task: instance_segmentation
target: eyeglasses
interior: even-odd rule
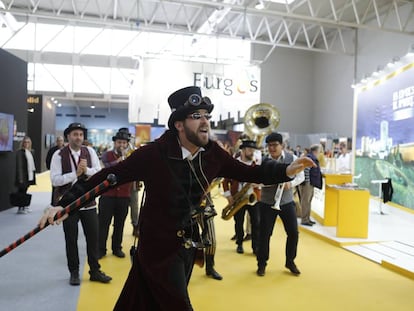
[[[207,105],[212,105],[211,102],[210,98],[206,97],[202,97],[197,94],[191,94],[188,99],[184,104],[184,106],[189,107],[194,106],[198,106],[203,103]]]
[[[212,117],[212,115],[208,113],[205,113],[203,114],[199,112],[195,112],[191,114],[186,117],[194,120],[198,120],[202,118],[203,116],[206,120],[210,120]]]

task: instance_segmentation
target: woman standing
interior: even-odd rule
[[[36,169],[32,152],[32,142],[29,136],[25,136],[22,141],[19,149],[16,153],[16,179],[15,184],[18,188],[18,193],[19,201],[17,214],[25,214],[31,211],[28,206],[30,205],[30,197],[31,196],[27,195],[27,190],[30,185],[36,185],[35,177],[35,173]]]

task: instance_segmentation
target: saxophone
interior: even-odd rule
[[[227,220],[228,220],[236,214],[244,205],[249,204],[253,205],[252,204],[256,203],[257,199],[256,193],[252,192],[251,194],[247,195],[247,193],[251,186],[251,183],[248,183],[243,186],[241,190],[235,194],[233,198],[234,200],[233,204],[228,204],[223,208],[222,213],[222,219]]]

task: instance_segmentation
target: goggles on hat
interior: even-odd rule
[[[191,94],[188,99],[184,104],[185,107],[196,107],[203,103],[204,103],[207,105],[211,105],[211,101],[210,98],[206,97],[202,97],[197,94]]]

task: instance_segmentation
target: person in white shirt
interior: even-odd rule
[[[258,276],[264,276],[267,263],[269,257],[270,239],[272,235],[277,216],[280,216],[287,236],[285,251],[285,266],[293,275],[299,275],[300,272],[294,261],[297,254],[297,246],[299,237],[296,208],[293,198],[293,189],[304,181],[304,175],[303,171],[295,176],[293,180],[282,183],[262,186],[261,198],[258,204],[260,224],[259,235],[258,251],[256,252],[258,268],[256,272]],[[295,161],[298,157],[284,150],[282,134],[274,132],[268,135],[265,140],[269,154],[269,156],[263,159],[263,164],[270,162],[289,164]]]
[[[84,180],[93,175],[101,169],[99,159],[93,148],[82,145],[84,140],[86,129],[82,123],[72,123],[65,129],[64,134],[68,141],[68,145],[53,154],[51,162],[50,173],[52,184],[55,189],[53,201],[53,205],[56,206],[63,195],[75,182]],[[80,285],[79,268],[78,237],[78,222],[81,221],[86,240],[88,263],[90,267],[90,280],[105,283],[110,282],[112,278],[108,276],[100,270],[100,266],[98,262],[98,218],[95,199],[78,210],[71,212],[68,218],[63,221],[63,228],[65,235],[67,263],[70,274],[69,284],[75,286]]]
[[[345,142],[341,142],[339,147],[340,151],[340,152],[336,160],[336,170],[339,172],[350,172],[351,170],[351,156],[347,149],[346,143]]]

